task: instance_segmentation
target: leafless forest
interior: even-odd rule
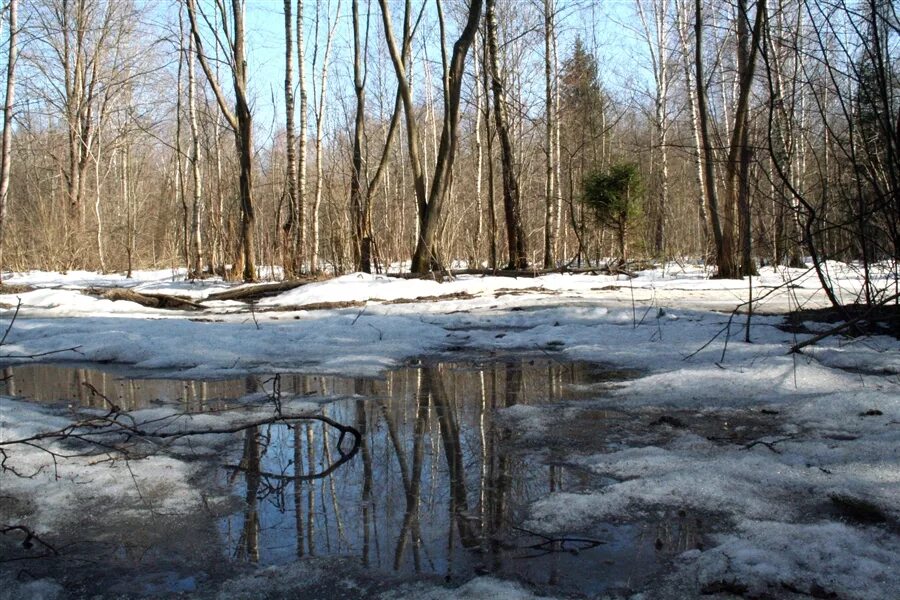
[[[900,253],[900,16],[892,0],[635,0],[597,4],[584,0],[329,0],[324,2],[217,0],[6,0],[2,6],[2,63],[6,78],[0,180],[0,263],[4,269],[113,270],[186,266],[195,278],[214,273],[245,280],[326,272],[373,271],[401,262],[414,273],[449,268],[462,259],[471,267],[495,269],[562,268],[617,259],[707,259],[723,278],[752,274],[760,264],[798,264],[805,256],[822,266],[829,259],[898,265]],[[253,26],[277,21],[282,37],[262,39]]]

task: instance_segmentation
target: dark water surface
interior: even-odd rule
[[[97,543],[103,535],[92,533],[93,543],[73,542],[73,552],[90,553],[93,567],[77,567],[83,574],[100,565],[94,590],[128,589],[160,594],[201,589],[246,564],[286,565],[302,557],[353,557],[373,572],[434,576],[457,583],[487,572],[522,580],[550,593],[584,595],[637,585],[661,565],[660,543],[673,553],[696,544],[696,528],[684,518],[660,523],[605,525],[586,531],[558,532],[551,540],[521,529],[528,505],[554,491],[578,491],[602,485],[586,472],[551,462],[543,451],[515,449],[519,432],[504,415],[528,409],[513,408],[596,396],[596,385],[627,375],[582,363],[565,363],[545,358],[463,363],[435,363],[395,370],[378,380],[306,375],[252,376],[234,380],[192,381],[128,378],[128,372],[42,365],[7,368],[0,392],[37,401],[102,407],[102,394],[126,410],[173,403],[190,412],[225,409],[249,393],[272,392],[277,385],[282,396],[331,397],[322,407],[322,414],[361,433],[354,456],[320,478],[352,445],[350,438],[339,444],[338,430],[318,421],[262,426],[237,434],[232,447],[213,468],[211,496],[225,489],[236,499],[229,505],[194,517],[135,516],[133,541]],[[72,563],[48,564],[34,570],[63,580],[77,577]],[[130,582],[115,583],[117,566],[129,572]],[[85,516],[85,531],[95,531],[98,525]],[[135,572],[142,575],[135,589]]]

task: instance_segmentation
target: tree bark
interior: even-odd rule
[[[719,218],[713,144],[709,129],[709,114],[707,106],[707,94],[703,64],[703,31],[702,0],[695,0],[695,67],[697,87],[698,113],[700,139],[703,152],[703,169],[708,210],[714,237],[719,276],[728,277],[733,276],[734,270],[733,258],[730,248],[726,248],[721,224]]]
[[[371,241],[367,234],[368,200],[362,189],[362,183],[365,178],[362,150],[365,127],[365,78],[361,44],[359,21],[359,0],[352,0],[353,56],[353,70],[356,105],[354,124],[352,159],[352,165],[350,177],[350,202],[353,260],[355,268],[360,272],[370,273]]]
[[[256,271],[254,257],[254,229],[255,219],[253,201],[252,165],[253,161],[252,119],[247,92],[247,68],[244,45],[244,17],[242,0],[231,0],[231,13],[234,25],[233,35],[223,44],[231,50],[231,54],[228,58],[232,65],[235,100],[233,113],[229,107],[224,93],[203,52],[202,39],[197,25],[195,0],[187,0],[187,5],[192,34],[196,45],[196,53],[202,68],[212,88],[221,112],[234,133],[240,168],[239,183],[241,214],[240,256],[235,269],[241,271],[243,280],[248,282],[256,280]],[[224,4],[218,4],[220,10],[224,21],[228,17],[224,13]]]
[[[445,112],[430,190],[428,192],[421,160],[419,155],[420,135],[411,90],[406,72],[406,62],[396,41],[386,0],[379,0],[387,43],[396,76],[406,118],[408,146],[420,221],[420,231],[412,261],[412,271],[418,273],[426,272],[438,266],[435,245],[456,150],[458,136],[459,106],[466,54],[475,36],[482,6],[482,0],[471,0],[465,26],[455,44],[445,77],[448,93],[445,102]],[[411,6],[408,0],[405,9],[403,46],[404,52],[411,42],[410,31]]]
[[[15,90],[15,72],[18,50],[18,26],[17,22],[18,8],[18,0],[10,0],[8,22],[9,26],[8,57],[5,98],[3,110],[3,121],[2,144],[0,148],[0,280],[2,282],[4,229],[6,220],[8,202],[11,158],[13,109]]]
[[[496,34],[496,19],[494,11],[495,0],[486,0],[487,33],[490,58],[490,67],[494,104],[495,125],[500,143],[500,152],[502,172],[504,209],[506,218],[506,223],[509,259],[508,269],[523,269],[528,267],[526,244],[522,223],[518,181],[515,172],[513,150],[509,132],[504,87],[499,70],[499,61]]]
[[[298,214],[296,147],[294,131],[293,58],[293,29],[292,0],[284,0],[285,54],[285,78],[284,83],[285,111],[286,187],[288,211],[288,216],[283,228],[282,244],[284,257],[282,262],[286,278],[296,277],[297,255],[296,237],[293,229],[297,226]]]

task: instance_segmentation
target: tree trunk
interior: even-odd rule
[[[334,35],[339,19],[336,17],[328,30],[322,64],[319,94],[316,107],[315,171],[315,193],[311,216],[312,220],[311,259],[311,271],[315,273],[320,271],[319,259],[320,233],[320,210],[322,198],[322,190],[324,178],[323,165],[323,152],[322,147],[324,136],[325,103],[327,92],[327,81],[329,69],[329,59]],[[337,1],[336,15],[340,12],[340,0]],[[319,15],[317,6],[317,31]]]
[[[305,216],[307,145],[307,96],[305,72],[305,55],[303,15],[304,5],[303,0],[297,0],[297,45],[298,83],[300,99],[299,113],[299,126],[297,180],[297,224],[295,232],[296,259],[295,272],[299,274],[303,271],[303,265],[306,254],[306,221]]]
[[[293,60],[293,31],[292,0],[284,0],[285,38],[285,76],[284,85],[285,109],[286,179],[288,216],[283,228],[282,244],[284,257],[283,262],[284,273],[286,278],[296,277],[297,273],[295,269],[297,264],[297,248],[294,230],[297,225],[298,215],[296,148],[294,132]]]
[[[484,228],[482,188],[483,172],[482,116],[481,101],[483,91],[479,69],[479,55],[477,45],[477,39],[473,43],[475,47],[473,51],[475,57],[473,61],[474,81],[474,106],[475,110],[474,137],[476,174],[475,181],[475,194],[477,225],[471,253],[473,264],[469,267],[474,267],[480,265],[479,253],[483,236]]]
[[[730,255],[728,263],[724,266],[720,264],[719,277],[731,278],[755,274],[756,270],[750,255],[749,169],[752,152],[749,146],[749,103],[755,68],[756,57],[766,9],[766,0],[758,0],[752,35],[748,28],[747,0],[738,0],[738,21],[737,25],[739,90],[730,148],[726,165],[726,203],[723,226],[728,235],[724,236],[723,252]],[[735,263],[735,251],[733,247],[734,215],[736,208],[740,213],[741,269]]]
[[[247,92],[247,66],[244,48],[244,20],[242,0],[232,0],[232,9],[234,21],[234,71],[235,109],[238,125],[236,132],[236,141],[238,149],[240,166],[241,236],[241,247],[242,277],[245,282],[256,281],[256,271],[254,257],[254,232],[255,218],[252,191],[252,158],[253,154],[252,133],[252,119]]]
[[[466,55],[475,35],[481,12],[482,0],[471,0],[465,26],[455,44],[444,79],[447,83],[447,95],[442,130],[435,162],[430,192],[428,192],[421,160],[419,156],[420,137],[414,104],[406,71],[406,62],[394,36],[387,0],[379,0],[388,47],[395,72],[406,118],[408,147],[421,223],[412,262],[412,271],[419,273],[426,272],[437,266],[435,245],[456,151],[458,136],[459,107]],[[405,54],[411,42],[409,21],[411,16],[411,6],[407,1],[404,20],[403,50]]]
[[[499,61],[496,34],[496,18],[494,12],[495,0],[486,0],[487,33],[490,56],[490,68],[493,90],[495,123],[500,143],[500,152],[502,172],[504,209],[505,213],[509,258],[508,269],[525,269],[528,265],[526,243],[522,222],[518,182],[515,170],[512,144],[509,133],[504,87],[499,70]]]
[[[554,211],[555,203],[554,189],[555,159],[553,139],[556,118],[553,85],[553,58],[552,41],[555,37],[554,14],[555,8],[553,0],[544,0],[544,43],[545,59],[544,63],[545,85],[545,134],[544,147],[546,160],[545,179],[545,211],[544,234],[544,268],[552,268],[555,262],[554,249],[556,245],[554,221],[555,221]]]
[[[224,93],[203,52],[202,39],[198,28],[194,0],[187,0],[188,15],[195,44],[197,57],[214,93],[221,112],[234,133],[240,168],[239,182],[241,217],[240,254],[235,266],[235,271],[240,270],[244,281],[253,281],[257,278],[254,257],[254,230],[255,220],[252,189],[252,163],[253,155],[252,132],[252,119],[247,92],[247,68],[244,44],[244,16],[242,0],[231,0],[231,11],[234,24],[232,38],[224,41],[224,45],[232,50],[231,62],[233,66],[233,80],[235,100],[234,111],[229,108]],[[224,12],[224,4],[218,4],[219,10]]]
[[[710,251],[709,217],[707,213],[707,201],[704,180],[704,174],[697,102],[697,92],[690,63],[688,44],[687,19],[687,5],[685,0],[676,0],[676,17],[679,37],[683,59],[685,81],[690,107],[691,125],[694,147],[696,182],[698,192],[698,218],[702,235],[702,254],[705,259],[709,257]]]
[[[352,245],[354,268],[365,273],[371,273],[370,257],[370,241],[367,234],[368,199],[363,197],[362,182],[367,177],[363,172],[363,162],[362,149],[365,130],[365,87],[363,59],[361,52],[361,40],[359,24],[359,0],[352,0],[353,54],[353,69],[356,106],[354,125],[352,157],[352,165],[350,177],[350,206],[352,234]]]
[[[2,149],[0,147],[0,280],[2,282],[4,229],[6,220],[11,162],[12,125],[15,85],[15,71],[18,49],[17,43],[18,33],[17,17],[18,11],[18,0],[10,0],[9,11],[9,41],[6,86],[3,116]]]
[[[704,74],[702,49],[703,35],[702,0],[695,0],[695,61],[700,139],[703,152],[703,168],[706,194],[709,214],[713,232],[716,251],[716,258],[719,275],[723,277],[730,277],[734,275],[733,257],[730,251],[726,246],[719,218],[716,188],[715,163],[713,144],[709,129],[709,114],[707,106],[707,92],[705,83],[706,79]]]
[[[195,74],[194,76],[195,64],[193,49],[193,39],[189,37],[187,50],[188,60],[188,105],[191,140],[191,158],[193,189],[190,236],[190,261],[187,266],[190,278],[201,278],[203,274],[203,266],[202,259],[203,253],[202,234],[201,230],[203,209],[202,192],[202,180],[200,164],[200,155],[199,132],[197,117]]]

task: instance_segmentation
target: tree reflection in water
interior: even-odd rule
[[[245,560],[278,564],[305,555],[356,555],[365,566],[401,572],[467,576],[476,570],[500,571],[517,554],[510,542],[527,503],[566,486],[566,474],[560,467],[543,465],[511,452],[508,444],[513,432],[498,419],[497,410],[520,404],[543,403],[563,396],[563,383],[584,379],[584,365],[539,361],[519,361],[478,367],[442,364],[392,372],[383,380],[350,380],[331,377],[286,376],[281,383],[283,393],[335,396],[336,400],[324,406],[327,415],[356,429],[361,434],[358,456],[322,478],[309,480],[304,476],[325,470],[334,462],[338,431],[324,423],[267,426],[245,440],[241,464],[243,476],[236,482],[247,501],[244,513],[227,518],[223,529],[241,531],[234,554]]]
[[[657,555],[676,554],[699,544],[704,528],[695,515],[680,514],[632,524],[599,524],[591,531],[564,532],[547,538],[520,529],[528,504],[552,492],[594,489],[599,484],[583,471],[551,463],[546,456],[513,443],[517,433],[502,413],[510,407],[571,399],[597,392],[585,384],[627,377],[628,373],[598,371],[597,366],[540,359],[480,364],[438,364],[389,372],[383,380],[312,376],[250,377],[242,380],[192,381],[123,378],[115,374],[77,367],[34,365],[5,369],[0,391],[23,394],[36,402],[67,400],[89,407],[99,401],[94,389],[129,410],[165,404],[187,413],[245,406],[247,394],[274,393],[322,402],[318,421],[281,422],[244,431],[232,451],[226,453],[221,482],[242,502],[239,510],[219,520],[219,532],[229,558],[264,565],[288,563],[304,556],[357,556],[362,565],[378,570],[466,579],[476,573],[493,572],[553,587],[552,593],[598,593],[639,573],[649,577],[661,562]],[[554,432],[555,439],[564,443],[567,436],[602,436],[605,427],[623,423],[623,416],[607,418],[606,411],[589,411],[589,427]],[[182,557],[163,544],[166,560],[202,562],[203,569],[212,568],[210,560],[194,551]]]

